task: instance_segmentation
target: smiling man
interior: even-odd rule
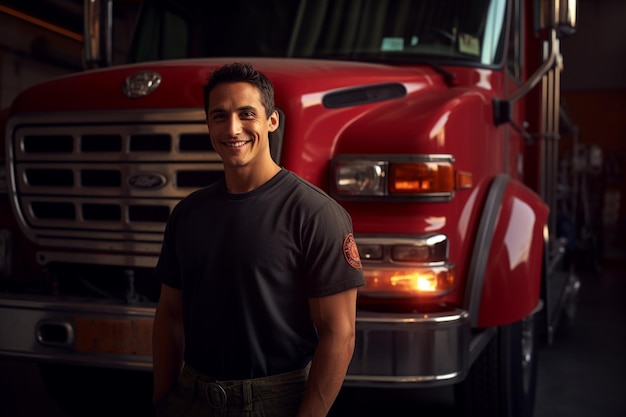
[[[283,417],[326,416],[339,391],[354,350],[357,287],[364,283],[358,252],[352,233],[352,224],[348,213],[321,190],[276,164],[270,155],[269,134],[279,127],[279,116],[274,107],[273,85],[265,76],[247,64],[234,63],[215,70],[205,88],[205,108],[212,145],[223,159],[224,179],[191,194],[177,205],[167,224],[162,251],[155,273],[162,284],[153,331],[154,399],[159,416],[264,416]]]
[[[212,88],[210,92],[210,106],[207,110],[207,122],[213,147],[221,155],[224,165],[227,187],[230,192],[239,193],[253,190],[266,182],[280,171],[280,167],[269,157],[269,132],[275,131],[279,124],[279,117],[277,111],[272,107],[273,95],[270,85],[260,82],[258,87],[246,81],[221,83]]]

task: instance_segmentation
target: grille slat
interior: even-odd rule
[[[112,161],[116,162],[151,161],[167,162],[188,161],[220,161],[219,155],[213,149],[203,120],[202,123],[181,125],[173,124],[152,125],[68,126],[24,127],[17,130],[14,149],[16,160],[20,162],[52,161],[99,162]]]
[[[74,140],[71,135],[65,135],[59,134],[57,135],[43,134],[37,135],[25,135],[22,140],[22,148],[23,152],[32,154],[37,153],[53,154],[66,153],[72,153]]]
[[[81,136],[81,146],[80,148],[82,152],[122,152],[123,148],[122,136],[118,134],[87,134]]]
[[[169,152],[171,149],[171,144],[172,140],[169,134],[135,134],[130,137],[130,152]]]
[[[76,218],[76,211],[74,206],[72,203],[60,202],[33,202],[30,206],[34,217],[40,220],[71,220]]]
[[[121,187],[121,172],[114,170],[98,170],[84,169],[80,171],[81,175],[81,185],[84,187]]]
[[[220,156],[212,149],[203,116],[197,122],[140,124],[135,123],[102,125],[70,123],[63,125],[21,123],[15,130],[13,140],[11,174],[14,178],[15,192],[25,226],[32,239],[45,239],[47,243],[66,247],[72,239],[77,247],[87,239],[97,241],[122,242],[110,249],[125,250],[143,247],[146,241],[152,241],[162,234],[168,217],[179,200],[198,188],[210,184],[223,175]]]
[[[87,221],[91,220],[98,221],[122,221],[122,215],[121,206],[114,204],[96,204],[86,203],[82,205],[83,220]]]
[[[25,176],[27,184],[31,186],[52,187],[52,186],[59,187],[70,187],[74,185],[74,180],[73,171],[68,169],[63,169],[51,168],[47,169],[41,168],[39,169],[35,168],[25,170]]]
[[[148,222],[165,223],[170,215],[170,208],[166,206],[146,205],[132,205],[128,207],[129,211],[129,220],[133,222]]]
[[[203,134],[184,134],[180,135],[179,145],[179,149],[181,152],[192,151],[190,152],[197,151],[214,152],[208,133]]]
[[[178,187],[185,188],[199,188],[205,185],[210,184],[216,181],[222,175],[221,171],[199,170],[180,170],[176,172],[176,182]]]

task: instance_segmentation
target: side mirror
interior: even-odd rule
[[[561,36],[574,34],[576,30],[577,20],[577,0],[554,0],[558,5],[558,11],[556,14],[557,18],[556,19],[557,31]]]
[[[112,0],[84,0],[84,61],[86,68],[93,68],[109,66],[112,64],[113,49],[112,34],[112,24],[113,20],[112,7]]]
[[[537,3],[535,19],[535,27],[536,31],[540,31],[548,29],[556,29],[558,37],[568,36],[574,34],[576,30],[577,18],[577,0],[536,0]]]

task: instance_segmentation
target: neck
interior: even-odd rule
[[[225,167],[225,175],[227,190],[231,193],[237,194],[249,192],[263,185],[277,174],[282,169],[272,161],[272,164],[269,164],[262,169],[252,169],[248,167]]]

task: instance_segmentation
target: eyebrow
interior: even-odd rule
[[[258,112],[257,108],[253,106],[249,105],[245,106],[243,106],[236,109],[237,112],[246,111],[251,111]],[[209,114],[221,113],[225,113],[227,111],[226,110],[220,107],[221,108],[216,108],[210,111]]]

